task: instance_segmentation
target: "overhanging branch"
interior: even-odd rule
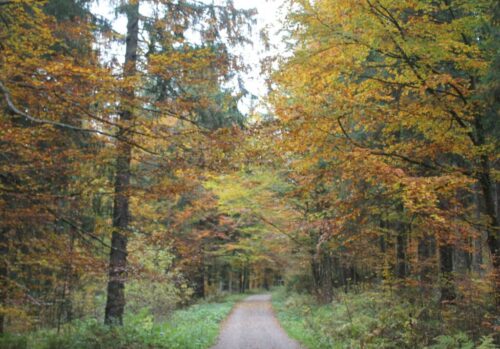
[[[38,118],[34,117],[27,113],[20,110],[13,102],[9,90],[5,86],[1,80],[0,83],[0,91],[4,96],[8,109],[14,114],[22,117],[36,124],[43,124],[55,126],[80,132],[99,134],[105,136],[110,137],[129,144],[142,150],[143,151],[152,155],[159,155],[158,153],[150,150],[140,145],[125,138],[119,134],[114,134],[90,128],[84,128],[56,121]]]

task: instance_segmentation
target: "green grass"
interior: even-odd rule
[[[94,319],[83,321],[76,321],[64,327],[58,335],[54,330],[39,331],[25,335],[5,335],[0,338],[0,348],[5,349],[154,349],[205,349],[210,347],[214,344],[219,333],[221,321],[225,319],[236,302],[245,296],[239,295],[234,295],[214,302],[203,302],[182,310],[175,311],[167,321],[160,323],[154,323],[153,318],[149,311],[144,310],[136,314],[130,314],[126,316],[124,326],[111,328]]]
[[[415,349],[419,348],[438,349],[494,349],[491,336],[484,336],[475,342],[466,334],[458,329],[444,327],[442,322],[427,313],[428,309],[422,308],[379,290],[359,293],[339,293],[332,304],[318,305],[310,295],[301,295],[294,293],[287,293],[283,288],[273,292],[273,307],[278,318],[283,327],[290,337],[298,341],[308,349]]]

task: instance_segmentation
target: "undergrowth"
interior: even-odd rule
[[[381,291],[375,291],[356,293],[339,293],[336,298],[331,304],[319,305],[312,296],[303,294],[289,293],[284,289],[279,289],[273,293],[273,307],[280,322],[288,334],[309,349],[415,349],[419,348],[432,349],[496,349],[492,337],[484,335],[479,339],[475,341],[467,334],[458,330],[448,329],[444,332],[443,327],[438,318],[429,317],[424,320],[423,314],[428,310]]]
[[[240,300],[244,296],[238,295],[234,295],[219,299],[213,299],[173,312],[168,319],[160,323],[155,323],[154,318],[150,310],[144,309],[134,314],[126,314],[123,327],[111,327],[103,325],[101,320],[91,319],[83,321],[75,321],[64,326],[58,333],[54,330],[42,330],[26,334],[15,335],[11,334],[0,337],[0,348],[5,349],[157,349],[203,349],[208,348],[214,344],[218,335],[220,323],[226,318],[236,301]]]

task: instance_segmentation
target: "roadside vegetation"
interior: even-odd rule
[[[54,329],[37,331],[24,335],[5,335],[0,338],[0,348],[5,349],[112,349],[120,348],[135,349],[153,348],[164,349],[205,349],[214,345],[219,333],[220,324],[228,315],[236,301],[242,299],[245,295],[232,295],[224,297],[220,297],[195,304],[186,308],[173,312],[170,317],[158,322],[154,322],[154,316],[150,310],[145,308],[137,313],[126,314],[123,326],[108,326],[93,318],[85,320],[75,321],[64,326],[58,331]]]
[[[430,308],[411,303],[385,290],[362,290],[346,293],[338,289],[333,302],[326,304],[319,304],[316,299],[308,294],[302,294],[279,287],[273,294],[273,307],[282,326],[292,339],[296,340],[309,349],[342,349],[346,348],[357,349],[407,348],[450,349],[495,349],[492,336],[482,336],[475,342],[467,332],[459,330],[451,314],[446,318],[440,318],[437,312]],[[474,321],[473,314],[471,318],[462,321]]]

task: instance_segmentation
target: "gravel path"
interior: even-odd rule
[[[228,318],[225,322],[217,344],[211,349],[301,349],[300,345],[296,342],[290,339],[279,324],[272,310],[270,301],[271,295],[255,295],[247,298],[242,302],[236,305]]]

